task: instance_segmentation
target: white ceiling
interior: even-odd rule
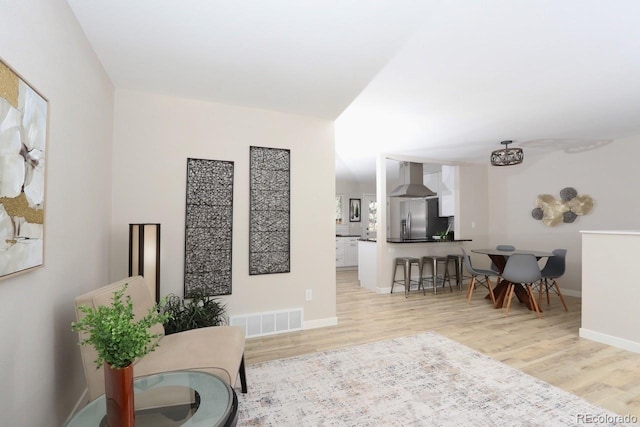
[[[578,150],[591,148],[640,131],[640,0],[264,0],[260,1],[222,0],[115,0],[105,1],[67,0],[116,87],[313,116],[336,120],[336,175],[342,179],[374,176],[376,152],[382,152],[445,160],[485,161],[501,140],[510,139],[525,148],[525,155],[548,149]]]

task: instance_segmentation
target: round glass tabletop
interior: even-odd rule
[[[176,371],[142,377],[134,379],[134,394],[136,427],[151,426],[157,427],[166,426],[183,426],[187,427],[214,426],[222,426],[235,417],[237,406],[233,390],[224,382],[214,375],[203,372],[193,371]],[[87,405],[74,416],[66,426],[70,427],[106,426],[106,409],[105,396],[103,395]]]

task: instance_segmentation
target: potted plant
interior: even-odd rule
[[[95,361],[97,369],[104,364],[105,380],[105,395],[107,402],[107,422],[110,427],[121,426],[133,426],[134,418],[133,385],[133,361],[155,350],[158,334],[150,333],[151,326],[165,321],[169,315],[161,310],[161,306],[157,304],[141,319],[134,319],[133,303],[130,296],[123,297],[128,284],[114,292],[111,305],[94,308],[85,306],[78,307],[83,316],[76,322],[72,322],[72,331],[87,333],[87,337],[80,341],[80,345],[92,345],[99,356]]]
[[[223,325],[227,324],[226,306],[216,298],[206,295],[201,290],[191,291],[189,299],[182,299],[175,295],[169,295],[163,308],[165,314],[170,315],[164,320],[165,335],[198,328]]]

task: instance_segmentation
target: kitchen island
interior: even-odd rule
[[[391,278],[393,261],[397,257],[412,257],[419,258],[432,255],[443,256],[461,253],[460,247],[465,241],[470,243],[471,239],[461,239],[447,240],[427,238],[417,239],[387,238],[384,253],[378,253],[378,243],[375,238],[358,239],[358,278],[362,287],[369,289],[378,293],[389,293],[391,289]],[[418,270],[412,270],[413,279],[418,280]],[[387,264],[381,267],[380,262]]]

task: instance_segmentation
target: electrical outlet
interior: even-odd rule
[[[312,301],[312,291],[311,289],[307,289],[305,293],[306,302],[307,301]]]

